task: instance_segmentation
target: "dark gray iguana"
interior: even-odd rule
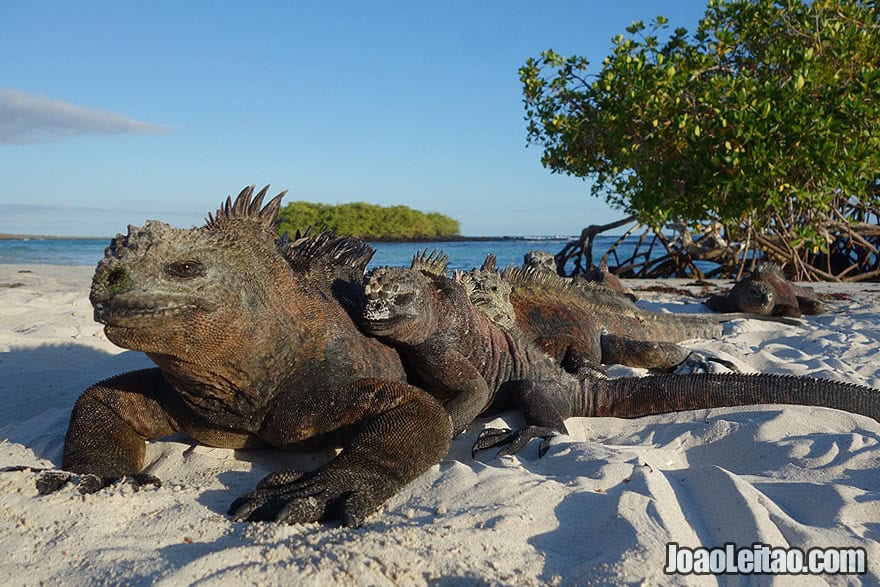
[[[589,377],[578,379],[563,371],[545,353],[514,328],[503,329],[489,319],[469,301],[465,285],[460,280],[445,275],[446,258],[442,255],[417,255],[411,268],[382,268],[371,271],[365,282],[361,328],[398,347],[408,362],[418,371],[426,388],[442,400],[453,419],[453,432],[460,432],[480,413],[517,406],[524,414],[527,426],[523,430],[489,429],[482,432],[473,451],[505,444],[502,453],[513,454],[534,437],[547,438],[566,431],[564,419],[575,416],[608,416],[630,418],[676,411],[757,404],[798,404],[824,406],[861,414],[880,420],[880,391],[856,385],[820,379],[772,375],[665,375],[611,379]]]
[[[632,300],[605,287],[580,280],[569,280],[548,272],[531,268],[509,267],[500,272],[496,270],[494,255],[489,254],[481,269],[459,274],[458,278],[465,286],[473,303],[502,328],[509,329],[515,325],[520,332],[557,360],[568,372],[582,376],[598,371],[598,364],[621,364],[629,366],[666,370],[676,367],[689,356],[690,351],[676,344],[685,340],[701,338],[719,338],[723,332],[722,322],[745,318],[791,322],[784,319],[740,313],[708,314],[678,314],[653,312],[639,308]]]
[[[812,288],[795,285],[786,279],[778,265],[771,263],[763,263],[755,268],[749,276],[737,282],[727,294],[713,296],[706,301],[706,305],[714,311],[725,312],[743,311],[768,316],[783,316],[798,317],[803,314],[814,315],[824,313],[825,307]]]
[[[287,241],[275,237],[275,220],[283,192],[261,208],[268,186],[252,199],[253,187],[244,189],[233,204],[230,198],[203,227],[183,231],[152,220],[113,239],[96,271],[90,296],[97,321],[104,324],[107,337],[121,347],[145,352],[158,367],[125,373],[93,385],[82,394],[74,406],[64,445],[63,469],[84,476],[86,489],[95,490],[118,478],[142,476],[145,442],[181,431],[206,445],[236,448],[266,445],[282,448],[344,446],[342,452],[326,465],[310,473],[283,471],[267,476],[255,491],[236,500],[229,512],[238,520],[301,522],[337,517],[354,526],[400,488],[446,455],[451,439],[450,419],[438,401],[422,390],[408,384],[398,352],[359,331],[333,292],[361,288],[363,270],[373,251],[353,239],[339,239],[327,234]],[[70,477],[69,473],[43,476],[37,483],[43,493],[56,489]]]

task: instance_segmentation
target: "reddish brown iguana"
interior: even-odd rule
[[[445,455],[451,440],[450,418],[431,395],[408,384],[398,352],[359,332],[340,302],[355,289],[360,291],[363,271],[373,251],[361,243],[324,234],[290,241],[276,239],[276,216],[283,192],[261,207],[268,186],[252,199],[253,187],[244,189],[233,204],[230,198],[204,226],[183,231],[152,220],[113,239],[96,271],[90,296],[97,321],[104,324],[107,337],[121,347],[145,352],[158,367],[126,373],[93,385],[80,396],[73,409],[63,451],[63,469],[81,476],[81,490],[95,490],[126,475],[147,483],[155,480],[142,474],[145,442],[181,431],[206,445],[235,448],[265,445],[283,448],[343,446],[342,452],[326,465],[310,473],[283,471],[267,476],[255,491],[234,501],[229,513],[237,520],[276,520],[293,523],[340,517],[346,525],[356,525],[390,496]],[[43,493],[55,490],[72,476],[68,472],[42,476],[38,484]]]
[[[423,380],[425,388],[442,399],[453,420],[453,432],[460,432],[481,412],[518,406],[525,416],[527,427],[521,430],[485,429],[474,446],[474,451],[503,444],[502,454],[514,454],[532,438],[545,438],[544,451],[549,437],[566,431],[564,419],[574,416],[611,416],[627,418],[684,410],[771,403],[816,405],[849,411],[880,419],[880,391],[856,385],[818,379],[769,375],[659,375],[650,377],[609,379],[589,377],[578,379],[560,369],[553,360],[514,327],[503,330],[470,302],[464,283],[445,274],[446,256],[421,254],[415,257],[411,268],[382,268],[371,271],[365,283],[361,328],[398,347]]]
[[[717,338],[722,335],[722,322],[747,318],[765,320],[769,317],[740,313],[710,314],[685,314],[657,313],[639,308],[632,300],[605,287],[578,280],[567,280],[549,272],[528,268],[509,267],[500,272],[496,271],[494,255],[489,254],[481,269],[456,275],[468,291],[470,300],[502,328],[509,329],[515,325],[519,331],[558,361],[570,373],[581,375],[598,372],[600,364],[623,364],[628,366],[668,370],[677,366],[689,356],[690,351],[674,343],[697,338]],[[788,322],[780,317],[771,320]]]

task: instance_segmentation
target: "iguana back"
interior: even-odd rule
[[[503,328],[517,328],[557,360],[570,372],[582,375],[595,370],[599,364],[619,363],[635,367],[670,369],[685,359],[690,352],[674,343],[699,338],[718,338],[722,333],[722,323],[730,320],[755,317],[739,313],[715,314],[677,314],[653,312],[639,308],[631,299],[602,286],[579,280],[567,280],[549,272],[526,268],[509,267],[500,272],[496,271],[494,255],[489,255],[481,269],[455,275],[464,284],[473,303]]]

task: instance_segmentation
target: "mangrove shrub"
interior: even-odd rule
[[[542,163],[552,171],[592,179],[592,193],[605,198],[611,205],[658,230],[672,223],[698,233],[709,227],[726,243],[739,242],[727,264],[763,256],[801,267],[811,262],[820,275],[830,268],[829,247],[846,229],[839,225],[874,218],[880,203],[877,187],[880,174],[880,26],[878,2],[865,0],[712,0],[692,35],[682,27],[669,33],[666,17],[657,17],[650,26],[638,21],[613,40],[613,49],[596,71],[584,57],[560,55],[550,49],[521,68],[529,143],[543,146]]]

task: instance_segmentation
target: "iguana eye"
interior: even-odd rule
[[[205,274],[205,268],[201,262],[192,260],[186,260],[167,264],[164,269],[166,275],[176,278],[183,279],[190,279],[201,276]]]
[[[413,300],[415,296],[411,293],[407,293],[403,294],[400,294],[395,297],[394,301],[395,305],[400,306],[408,306]]]

